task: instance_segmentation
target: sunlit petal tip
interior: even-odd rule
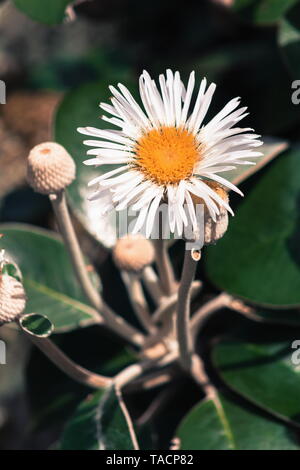
[[[77,133],[78,132],[82,134],[85,134],[87,130],[87,128],[85,127],[78,127],[77,129]]]

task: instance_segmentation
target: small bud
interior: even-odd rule
[[[151,242],[140,235],[128,235],[118,240],[113,250],[113,258],[116,265],[119,269],[131,272],[139,273],[147,266],[151,264],[154,260],[155,255],[153,246]]]
[[[45,142],[34,147],[31,151],[28,158],[27,179],[29,184],[36,192],[49,195],[54,194],[63,190],[74,180],[76,171],[75,163],[72,158],[62,145],[52,142]]]
[[[219,215],[216,216],[216,222],[211,217],[207,207],[204,201],[194,195],[193,199],[195,204],[204,204],[204,245],[215,244],[219,239],[223,237],[228,227],[228,212],[226,208],[219,206]],[[210,181],[205,183],[212,188],[227,204],[229,199],[228,194],[225,188],[217,183]]]
[[[21,283],[13,277],[6,274],[0,274],[0,325],[1,325],[15,321],[23,312],[25,308],[26,304],[26,297],[24,289]]]
[[[228,211],[222,207],[219,214],[216,218],[216,222],[214,222],[210,215],[205,213],[204,242],[206,245],[215,244],[219,239],[223,237],[223,236],[227,230],[228,226]]]

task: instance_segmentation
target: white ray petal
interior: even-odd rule
[[[207,83],[207,82],[206,78],[203,78],[200,85],[195,105],[191,115],[187,122],[187,126],[188,130],[192,132],[194,128],[195,123],[200,111],[201,105],[203,101],[204,96]]]
[[[148,98],[147,86],[143,75],[141,75],[139,81],[139,87],[141,99],[149,119],[153,127],[157,127],[159,126],[159,122],[157,119],[152,106]]]
[[[153,227],[155,219],[156,214],[161,200],[162,194],[163,193],[158,193],[154,198],[149,209],[146,225],[146,238],[149,238],[151,234]]]
[[[169,125],[171,121],[171,117],[170,100],[168,94],[166,83],[166,81],[164,75],[160,75],[159,78],[160,85],[163,101],[165,113],[166,121],[166,125]]]
[[[190,75],[187,88],[186,95],[184,101],[184,103],[181,115],[181,125],[184,125],[186,121],[193,92],[195,83],[195,74],[193,70]]]
[[[124,125],[124,120],[118,118],[112,117],[112,118],[105,116],[107,115],[103,115],[102,114],[101,119],[105,121],[122,129],[123,129]]]
[[[149,186],[149,182],[141,182],[143,183],[137,185],[135,188],[131,189],[129,194],[124,198],[124,195],[121,199],[123,199],[116,207],[116,210],[122,210],[126,208],[127,206],[133,202],[135,202],[137,198],[140,194],[142,192]],[[120,200],[120,196],[119,194],[118,199],[116,196],[116,201],[114,197],[113,199],[115,203],[118,200]]]
[[[192,200],[191,196],[188,190],[185,190],[185,198],[187,205],[188,212],[192,223],[193,229],[194,231],[197,230],[197,222],[194,204]]]
[[[142,121],[145,127],[146,128],[152,127],[151,126],[149,120],[139,105],[133,97],[132,95],[126,87],[120,83],[118,85],[123,94],[129,103],[133,108]]]
[[[124,184],[126,181],[126,184],[134,185],[136,181],[142,180],[143,176],[141,173],[131,170],[129,170],[129,171],[113,178],[108,179],[110,180],[105,180],[101,182],[101,186],[112,187],[118,185]]]
[[[98,148],[94,149],[89,149],[87,152],[88,155],[96,155],[100,158],[103,157],[107,157],[112,159],[117,158],[123,158],[127,157],[132,158],[135,156],[134,153],[130,152],[127,151],[103,148]]]
[[[210,129],[212,127],[216,124],[223,120],[223,119],[235,109],[239,106],[240,102],[240,97],[236,97],[227,103],[221,111],[215,115],[213,119],[212,119],[206,124],[206,128]]]
[[[205,176],[212,180],[216,181],[226,187],[241,195],[242,196],[244,196],[242,192],[236,186],[226,179],[220,176],[213,173],[205,173],[204,171],[203,176]]]
[[[124,145],[108,141],[98,140],[84,140],[83,143],[88,146],[103,148],[125,151],[131,151],[134,149],[134,145],[130,146],[128,145]]]
[[[122,143],[126,145],[132,145],[132,140],[126,137],[124,137],[123,133],[121,131],[109,130],[99,129],[92,127],[88,127],[84,128],[79,128],[77,129],[80,133],[91,136],[95,137],[99,137],[104,139],[114,141],[112,142],[117,142]]]
[[[225,201],[213,190],[204,182],[198,179],[193,178],[193,182],[195,186],[203,191],[208,195],[221,206],[225,207],[233,216],[233,212],[228,203]]]
[[[174,85],[174,98],[175,118],[175,122],[177,127],[179,127],[181,123],[181,105],[182,89],[182,85],[179,72],[177,71],[175,72]]]
[[[200,109],[195,122],[191,128],[191,132],[196,133],[198,132],[205,117],[209,108],[212,98],[216,88],[216,86],[213,82],[209,87],[203,98]]]
[[[120,118],[120,116],[116,110],[112,105],[105,103],[101,102],[99,105],[100,108],[106,112],[107,112],[112,115],[118,118]]]
[[[110,178],[110,177],[115,175],[128,169],[129,168],[125,165],[121,167],[107,172],[89,181],[88,184],[89,187],[94,185],[97,184],[103,180]]]
[[[211,196],[207,190],[208,186],[203,183],[203,186],[197,185],[195,179],[193,179],[191,183],[187,183],[187,189],[193,194],[201,198],[205,203],[210,213],[210,214],[214,221],[216,220],[216,215],[220,214],[219,213],[219,209],[218,207],[212,199]],[[215,193],[213,195],[217,194],[213,191],[211,192]]]
[[[148,204],[141,208],[141,209],[137,218],[137,220],[134,227],[132,231],[132,234],[135,234],[139,232],[143,226],[145,222],[150,204],[150,201]]]

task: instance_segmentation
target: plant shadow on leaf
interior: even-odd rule
[[[200,340],[201,343],[205,334],[206,342],[203,353],[206,358],[209,373],[214,383],[223,391],[227,392],[240,401],[243,406],[248,404],[285,424],[296,430],[298,435],[300,428],[299,417],[300,407],[298,398],[300,391],[299,374],[296,367],[292,362],[292,355],[294,350],[291,346],[296,337],[300,338],[300,328],[268,325],[253,322],[235,314],[228,312],[223,311],[202,333]]]

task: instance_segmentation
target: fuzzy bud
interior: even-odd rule
[[[22,284],[17,280],[13,277],[6,274],[0,274],[0,325],[1,325],[15,321],[23,312],[25,308],[26,304],[26,297],[24,289]]]
[[[141,235],[127,235],[117,241],[113,251],[113,258],[115,263],[117,267],[121,270],[138,273],[142,271],[145,267],[151,264],[154,260],[155,255],[154,250],[152,243]]]
[[[75,177],[76,169],[74,161],[64,147],[54,142],[45,142],[34,147],[31,151],[28,158],[27,177],[28,182],[30,185],[36,192],[47,195],[54,194],[63,190],[70,184],[71,184]]]
[[[219,215],[216,216],[216,222],[211,217],[209,211],[203,200],[195,196],[193,198],[195,204],[204,204],[204,245],[208,245],[215,244],[219,239],[223,237],[228,227],[228,212],[226,208],[219,206]],[[227,204],[229,199],[227,191],[224,188],[224,187],[214,182],[209,181],[205,183],[212,188]]]
[[[215,244],[219,239],[223,237],[223,236],[227,230],[228,226],[228,211],[223,207],[222,207],[219,214],[216,218],[216,222],[215,223],[209,214],[205,214],[204,242],[206,245]]]

